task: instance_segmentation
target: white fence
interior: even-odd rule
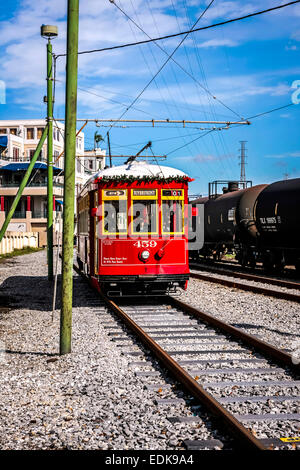
[[[5,254],[10,253],[16,249],[22,249],[26,247],[31,247],[38,248],[39,244],[38,233],[36,232],[15,232],[9,231],[11,232],[6,232],[0,244],[0,256]]]

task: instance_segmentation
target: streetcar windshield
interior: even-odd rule
[[[118,234],[127,233],[127,191],[123,190],[122,191],[118,190],[119,191],[103,190],[103,210],[102,214],[103,228],[103,234]]]
[[[157,199],[158,197],[157,190],[140,190],[136,189],[131,192],[132,202],[131,210],[132,230],[132,234],[158,234],[158,222]]]
[[[162,190],[162,234],[180,234],[184,233],[184,199],[183,190]]]
[[[157,233],[157,205],[156,201],[152,201],[146,200],[142,201],[138,200],[139,201],[133,201],[132,208],[133,221],[133,225],[132,229],[133,233]]]

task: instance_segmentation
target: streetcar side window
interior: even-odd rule
[[[162,234],[184,234],[184,190],[175,190],[171,189],[169,190],[162,190]]]
[[[127,190],[103,190],[102,193],[103,204],[102,205],[102,220],[103,234],[111,234],[115,235],[120,234],[127,234]]]
[[[157,190],[132,190],[131,195],[132,199],[131,214],[131,225],[133,234],[158,234],[158,222],[157,199]]]

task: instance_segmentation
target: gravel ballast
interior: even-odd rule
[[[193,411],[180,401],[155,407],[155,400],[165,398],[176,399],[185,397],[184,393],[173,387],[169,389],[147,389],[146,384],[163,383],[164,373],[159,377],[137,377],[136,372],[146,368],[131,366],[132,361],[141,361],[145,358],[141,349],[129,340],[118,344],[108,332],[119,329],[118,324],[97,296],[78,275],[74,275],[73,332],[72,354],[60,357],[58,353],[59,333],[59,302],[52,321],[52,298],[53,286],[47,279],[46,250],[34,254],[22,256],[0,265],[0,275],[2,306],[6,301],[9,307],[0,311],[0,350],[7,350],[0,356],[0,385],[2,392],[0,424],[0,449],[92,449],[137,450],[141,449],[164,450],[183,449],[182,440],[221,439],[204,408],[198,407],[200,420],[194,423],[171,423],[167,417],[174,417],[192,415]],[[292,303],[222,287],[190,279],[188,290],[180,296],[182,300],[221,318],[279,347],[288,349],[293,347],[292,342],[299,337],[299,306]],[[264,405],[250,404],[228,405],[236,413],[248,413],[260,411]],[[274,437],[278,436],[277,422],[259,424],[259,437],[269,437],[268,429]],[[276,403],[273,410],[293,412],[297,410],[295,403]],[[140,357],[121,354],[123,350],[140,352]],[[160,370],[151,366],[146,370]],[[295,432],[299,423],[293,423]],[[223,380],[231,380],[225,374]],[[183,355],[180,360],[189,359]],[[220,395],[217,388],[214,395]],[[215,377],[204,380],[214,381]],[[284,428],[280,436],[287,432]],[[221,396],[227,395],[226,389]],[[256,422],[251,426],[256,429]]]
[[[129,368],[132,356],[123,355],[119,346],[112,341],[105,326],[109,324],[118,326],[113,317],[109,314],[99,298],[78,275],[74,274],[74,290],[72,344],[72,353],[61,357],[58,355],[59,333],[59,308],[55,311],[53,323],[51,319],[53,285],[47,281],[46,250],[12,259],[0,267],[1,297],[3,302],[9,300],[10,310],[5,309],[0,312],[0,337],[2,354],[0,364],[1,410],[0,421],[0,449],[112,449],[116,450],[139,449],[182,449],[182,440],[214,438],[215,433],[207,427],[204,421],[187,426],[180,423],[171,424],[167,416],[186,415],[185,405],[168,406],[167,410],[154,405],[154,399],[158,394],[144,389],[144,382],[135,376],[134,369]],[[134,350],[142,351],[135,345]]]

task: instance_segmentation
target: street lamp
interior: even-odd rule
[[[53,60],[51,39],[55,39],[58,35],[58,30],[57,26],[49,25],[41,25],[41,36],[48,40],[47,45],[47,120],[48,126],[47,149],[47,202],[48,206],[47,217],[47,248],[48,270],[48,280],[53,280]]]

